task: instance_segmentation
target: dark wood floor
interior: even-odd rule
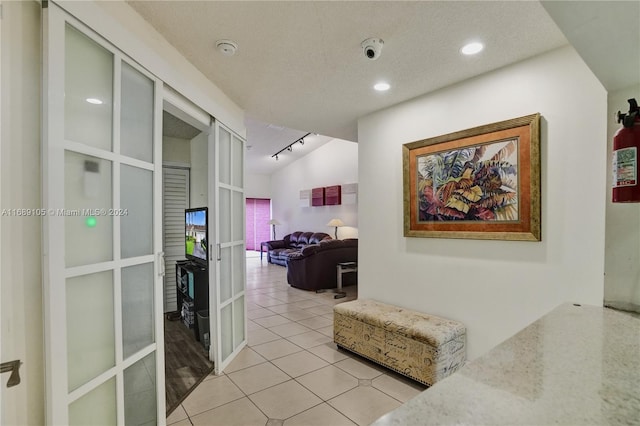
[[[181,321],[170,321],[165,318],[164,324],[165,328],[165,371],[167,416],[173,411],[191,391],[198,384],[213,370],[213,363],[208,360],[208,355],[202,344],[195,340],[194,332],[186,327]]]

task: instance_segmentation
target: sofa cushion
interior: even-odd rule
[[[271,253],[271,257],[277,258],[284,259],[288,258],[291,254],[295,253],[299,253],[299,249],[289,248],[282,248],[278,249],[274,249]]]
[[[296,231],[286,236],[285,237],[284,239],[287,245],[293,245],[297,244],[301,234],[303,234],[304,233],[300,231]]]
[[[331,238],[328,234],[324,233],[313,233],[309,239],[309,244],[317,244],[324,240],[331,239]]]
[[[319,245],[317,244],[313,244],[305,247],[300,251],[300,256],[308,256],[318,251],[319,247]]]
[[[298,240],[298,247],[303,247],[310,244],[310,238],[313,234],[313,232],[305,232],[301,234]]]
[[[321,241],[318,245],[318,250],[321,251],[329,249],[334,249],[340,247],[344,247],[344,244],[342,240],[339,240],[331,239],[329,240],[325,240]]]

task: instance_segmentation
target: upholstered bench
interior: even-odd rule
[[[466,327],[459,322],[409,310],[375,301],[359,299],[335,305],[334,310],[334,342],[340,347],[360,355],[426,385],[431,385],[461,368],[466,360]]]

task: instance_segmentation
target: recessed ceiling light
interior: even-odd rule
[[[99,105],[103,104],[103,101],[99,100],[101,99],[93,98],[87,98],[86,101],[87,102],[92,104]]]
[[[386,91],[390,89],[390,85],[388,83],[384,82],[380,82],[374,85],[374,89],[377,91]]]
[[[483,50],[484,47],[482,43],[476,42],[472,42],[467,44],[460,49],[461,53],[465,55],[473,55],[478,53]]]

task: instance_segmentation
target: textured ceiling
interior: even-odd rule
[[[129,1],[131,6],[189,60],[255,120],[345,139],[357,141],[357,118],[400,102],[566,44],[566,39],[538,2],[426,2],[296,1],[292,2],[196,1]],[[359,44],[368,37],[380,37],[386,42],[381,56],[376,62],[365,59]],[[463,57],[459,52],[460,46],[472,39],[481,39],[487,47],[478,57]],[[228,57],[215,50],[215,41],[229,38],[240,46],[235,56]],[[372,85],[381,78],[388,81],[393,87],[386,93],[373,92]]]
[[[248,172],[271,173],[287,162],[265,162],[265,158],[288,144],[300,134],[311,132],[357,142],[357,119],[367,114],[565,45],[568,39],[608,91],[638,83],[640,78],[640,3],[636,1],[471,1],[283,1],[126,1],[169,42],[246,112],[248,145],[253,146],[246,155]],[[368,37],[381,37],[385,42],[381,57],[375,61],[366,60],[359,44]],[[471,39],[485,42],[485,50],[473,58],[460,55],[459,48]],[[236,56],[226,57],[214,48],[218,39],[231,39],[239,45]],[[380,93],[372,90],[373,83],[383,79],[391,84],[391,91]],[[264,123],[271,123],[288,128],[285,133]]]

